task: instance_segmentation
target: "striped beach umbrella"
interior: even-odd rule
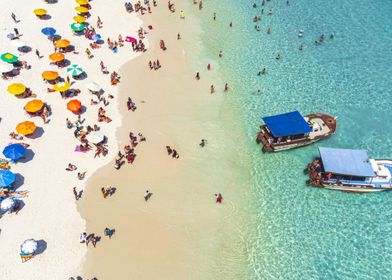
[[[15,180],[15,174],[12,172],[8,170],[0,170],[0,187],[7,187],[12,184]]]
[[[67,69],[67,73],[70,73],[73,77],[78,76],[84,72],[84,71],[81,67],[76,64],[72,64],[70,68],[69,66]]]
[[[5,157],[11,159],[11,160],[15,160],[20,158],[23,157],[26,151],[26,149],[23,145],[19,144],[13,144],[6,146],[3,150],[3,152],[2,152]]]
[[[12,54],[7,52],[8,53],[3,53],[0,58],[5,62],[12,63],[16,62],[18,61],[18,57]]]
[[[74,31],[79,32],[83,30],[84,30],[85,26],[83,23],[74,23],[70,25],[71,29]]]

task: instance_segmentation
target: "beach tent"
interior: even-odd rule
[[[29,135],[33,133],[36,129],[37,128],[34,122],[26,121],[19,123],[16,127],[17,134],[18,133],[24,135]]]
[[[78,16],[74,16],[73,18],[75,22],[80,23],[84,23],[86,20],[87,19],[82,16],[76,15]]]
[[[26,87],[21,83],[14,83],[9,86],[8,86],[7,90],[10,94],[17,95],[23,94],[26,90]]]
[[[13,63],[18,61],[18,57],[10,53],[3,53],[0,58],[5,62],[9,63]]]
[[[0,187],[7,187],[12,184],[15,180],[15,174],[12,172],[8,170],[0,170]]]
[[[1,63],[0,66],[0,73],[7,73],[13,70],[15,68],[10,64],[5,64]]]
[[[46,27],[42,29],[41,32],[45,35],[50,37],[56,34],[56,30],[54,28],[50,27]]]
[[[81,67],[76,64],[72,64],[71,66],[67,68],[67,72],[71,74],[73,77],[78,76],[84,72],[84,71]]]
[[[43,79],[48,80],[46,81],[51,81],[57,79],[59,76],[58,72],[54,71],[44,71],[41,75]]]
[[[70,86],[71,85],[67,82],[61,82],[54,85],[54,90],[58,91],[59,92],[64,92],[68,90],[69,90]]]
[[[79,100],[75,99],[72,100],[67,103],[67,109],[72,112],[75,113],[79,112],[82,106],[81,102]]]
[[[88,11],[88,8],[81,6],[77,6],[79,7],[75,7],[75,11],[76,11],[83,14],[84,13],[88,13],[89,9]]]
[[[44,103],[40,100],[39,99],[35,99],[33,100],[32,100],[27,103],[26,104],[24,108],[26,112],[31,113],[35,113],[40,111],[44,107]]]
[[[93,131],[94,132],[90,132],[86,137],[87,140],[92,143],[97,144],[98,144],[104,141],[105,139],[105,134],[104,136],[101,132]]]
[[[56,42],[55,44],[57,48],[65,48],[69,46],[70,46],[70,41],[65,39],[61,39],[57,41]]]
[[[47,14],[47,11],[44,9],[35,9],[34,12],[35,15],[38,16],[43,16]]]
[[[1,202],[0,206],[1,210],[5,211],[9,211],[10,210],[15,206],[16,202],[12,197],[9,197],[5,199],[1,201]]]
[[[74,23],[70,25],[71,29],[74,31],[79,32],[83,30],[84,30],[85,26],[83,23]]]
[[[26,254],[32,254],[36,252],[38,247],[38,242],[33,239],[29,239],[24,241],[20,248],[21,253]]]
[[[26,151],[26,149],[23,145],[19,144],[11,144],[4,148],[2,154],[7,158],[12,159],[10,160],[15,160],[20,158],[23,157]]]
[[[85,85],[87,89],[93,92],[97,92],[101,91],[102,88],[96,83],[94,82],[90,82]]]
[[[56,62],[60,62],[60,61],[64,60],[65,56],[63,53],[59,52],[54,52],[56,53],[52,53],[49,57],[52,61]]]

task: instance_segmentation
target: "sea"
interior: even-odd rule
[[[242,189],[249,197],[246,212],[247,232],[245,237],[241,239],[238,254],[245,254],[244,272],[234,278],[242,279],[392,279],[392,192],[359,195],[315,188],[306,185],[307,177],[302,170],[318,155],[318,146],[343,148],[366,149],[372,158],[392,158],[392,0],[359,0],[322,1],[290,0],[251,1],[237,0],[203,0],[203,6],[200,11],[195,4],[195,14],[199,15],[203,31],[202,42],[206,57],[217,62],[222,77],[228,82],[230,90],[226,98],[241,113],[236,116],[237,122],[244,127],[244,145],[240,145],[237,152],[248,155],[249,184]],[[313,145],[298,149],[270,154],[263,154],[260,146],[256,145],[255,138],[263,117],[296,110],[304,114],[319,112],[338,116],[337,134]],[[228,264],[235,261],[236,253],[224,255]],[[265,75],[256,75],[263,67],[268,71]],[[254,16],[261,16],[261,21],[253,22]],[[325,40],[320,44],[316,44],[322,34]],[[219,59],[218,54],[221,49],[224,55]],[[282,59],[275,59],[278,53]]]

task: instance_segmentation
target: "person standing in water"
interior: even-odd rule
[[[200,76],[199,72],[197,72],[195,78],[198,80],[200,80]]]
[[[210,89],[210,93],[213,94],[215,91],[214,85],[211,85]]]
[[[216,13],[214,11],[213,15],[213,19],[215,22],[216,18]]]
[[[228,83],[226,83],[224,88],[224,92],[227,92],[229,90]]]

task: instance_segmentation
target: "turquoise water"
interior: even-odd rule
[[[261,147],[254,142],[262,116],[286,112],[297,109],[304,113],[323,112],[338,116],[338,129],[335,135],[318,145],[367,149],[373,158],[392,158],[392,120],[390,110],[392,103],[392,2],[388,0],[367,1],[361,0],[321,1],[291,0],[288,6],[284,0],[266,2],[265,11],[273,9],[273,16],[262,15],[260,33],[254,29],[253,16],[260,14],[260,2],[255,10],[251,1],[221,0],[206,0],[201,15],[205,32],[203,42],[210,57],[219,60],[220,70],[227,78],[233,90],[230,98],[241,109],[248,147],[239,147],[252,157],[252,185],[246,190],[252,198],[249,236],[242,246],[248,256],[248,273],[243,279],[392,279],[392,193],[357,195],[306,187],[303,170],[317,153],[317,145],[290,151],[273,154],[261,154]],[[317,47],[314,43],[322,33],[326,36],[325,42]],[[263,67],[267,68],[268,74],[259,78],[256,74]],[[224,56],[221,60],[216,56],[222,48]],[[283,57],[279,62],[274,58],[278,52]],[[304,36],[300,39],[297,32],[304,29]],[[212,13],[217,11],[217,21],[212,20]],[[301,42],[305,46],[301,52],[298,47]],[[253,94],[258,88],[262,93],[258,95]],[[334,39],[328,38],[331,33],[336,34]],[[229,21],[233,21],[233,28],[229,28]],[[268,26],[272,32],[267,34]]]

